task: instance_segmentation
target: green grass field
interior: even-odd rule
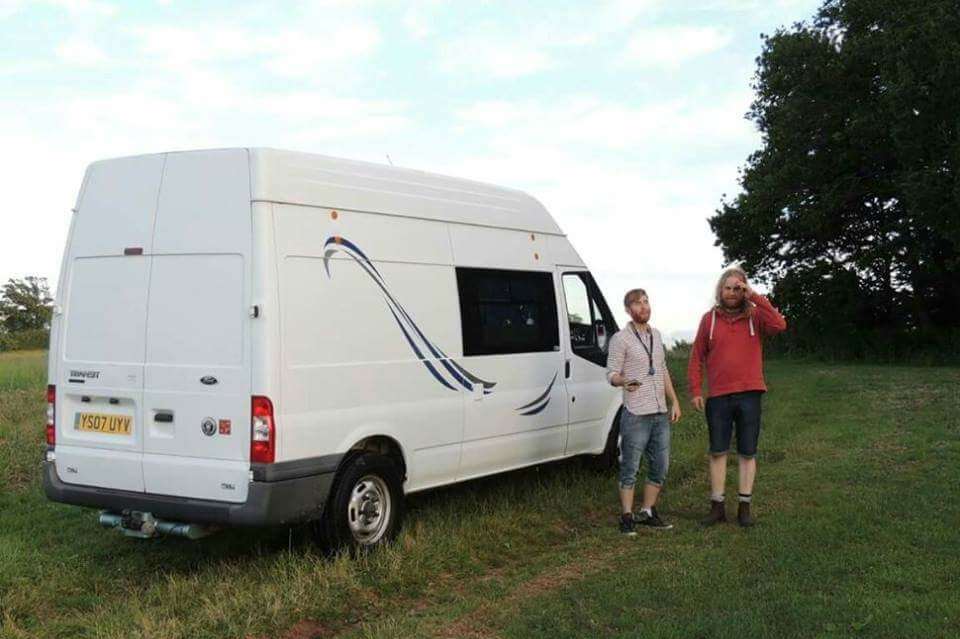
[[[957,637],[960,627],[960,369],[852,366],[776,361],[767,363],[768,384],[754,509],[759,525],[748,531],[729,525],[701,531],[695,522],[706,509],[705,425],[685,400],[685,418],[675,427],[672,468],[660,510],[677,528],[623,539],[616,531],[615,476],[593,474],[575,462],[552,464],[411,497],[406,528],[395,545],[365,559],[323,559],[301,530],[226,531],[197,543],[173,538],[138,542],[98,528],[95,511],[47,503],[41,492],[38,471],[43,439],[44,353],[0,355],[0,637],[328,637],[706,637]],[[675,361],[675,378],[682,379],[683,362]],[[727,498],[736,495],[733,472]]]

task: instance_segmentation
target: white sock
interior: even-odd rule
[[[645,514],[649,517],[650,516],[652,516],[652,509],[650,508],[641,508],[641,513]]]
[[[711,496],[711,500],[717,502],[724,502],[725,498],[725,497],[724,493],[712,493]]]

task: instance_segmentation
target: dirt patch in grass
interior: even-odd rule
[[[283,639],[320,639],[335,636],[338,631],[326,625],[311,621],[300,621],[282,635],[279,636]],[[265,636],[261,639],[274,639],[271,637]]]
[[[432,636],[442,639],[491,639],[499,636],[496,631],[490,628],[488,622],[503,614],[505,608],[512,610],[518,609],[526,602],[544,594],[564,587],[574,582],[582,580],[603,570],[633,549],[632,544],[624,544],[611,552],[598,552],[587,556],[578,561],[544,571],[533,577],[520,583],[505,597],[485,603],[436,631]]]

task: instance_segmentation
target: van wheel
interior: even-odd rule
[[[606,444],[602,453],[598,455],[591,455],[586,458],[588,467],[597,472],[607,472],[617,468],[619,462],[620,452],[619,441],[620,411],[618,411],[608,435]]]
[[[339,472],[322,518],[315,527],[320,543],[330,551],[348,549],[355,553],[370,550],[395,538],[400,528],[403,516],[403,498],[400,476],[397,466],[390,457],[372,453],[362,453],[349,458]]]

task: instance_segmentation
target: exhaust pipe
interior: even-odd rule
[[[155,518],[151,513],[129,512],[118,514],[107,511],[101,511],[99,518],[99,524],[105,528],[118,530],[126,536],[147,539],[165,535],[182,537],[193,540],[201,539],[219,530],[217,527],[188,523],[168,521]]]

